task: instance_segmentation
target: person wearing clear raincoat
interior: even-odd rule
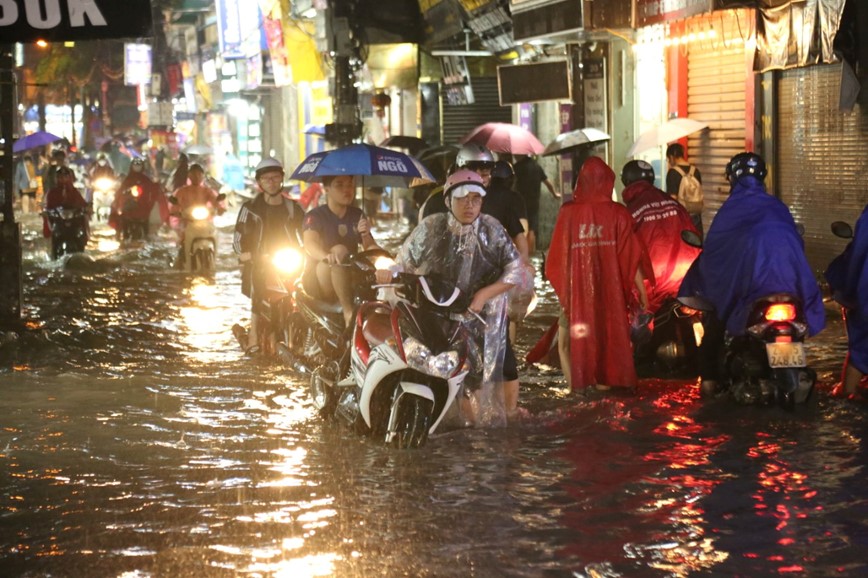
[[[449,212],[434,214],[422,220],[405,241],[397,257],[398,267],[405,272],[424,275],[435,274],[457,286],[464,295],[472,296],[468,313],[463,320],[475,337],[469,358],[470,373],[465,380],[465,397],[461,409],[464,419],[475,425],[502,426],[516,410],[518,396],[502,390],[504,369],[516,364],[515,356],[508,344],[508,292],[515,287],[531,292],[533,281],[513,241],[498,220],[480,212],[485,189],[469,177],[462,179],[462,174],[470,171],[460,171],[446,180],[445,199]],[[378,282],[387,282],[391,272],[379,271]]]

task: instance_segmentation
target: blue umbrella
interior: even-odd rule
[[[24,151],[42,146],[44,146],[63,139],[64,138],[44,131],[38,131],[20,138],[15,141],[13,145],[13,153],[19,153]]]
[[[308,182],[321,182],[323,177],[344,175],[357,177],[356,185],[366,187],[411,187],[433,183],[434,178],[421,162],[412,156],[399,152],[365,144],[354,144],[338,149],[316,153],[309,156],[299,165],[290,178]]]

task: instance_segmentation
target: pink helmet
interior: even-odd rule
[[[444,196],[448,197],[453,191],[460,192],[455,189],[464,185],[474,185],[471,187],[462,188],[463,194],[456,195],[462,197],[472,191],[477,192],[481,195],[485,196],[484,182],[481,176],[474,171],[467,169],[459,169],[447,178],[444,185]]]

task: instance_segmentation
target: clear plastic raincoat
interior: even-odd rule
[[[501,224],[493,217],[483,214],[471,224],[463,225],[450,213],[433,215],[423,220],[406,240],[398,256],[398,262],[403,271],[416,274],[434,274],[456,285],[469,302],[478,290],[498,281],[531,291],[533,281],[522,263],[516,247]],[[487,325],[482,325],[475,317],[468,315],[462,320],[477,338],[471,349],[471,373],[465,382],[471,389],[479,385],[478,395],[477,422],[481,425],[503,425],[507,421],[502,401],[497,391],[501,381],[508,326],[507,311],[508,293],[503,293],[488,301],[481,314]]]

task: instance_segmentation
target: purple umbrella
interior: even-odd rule
[[[44,146],[63,139],[64,138],[44,131],[38,131],[20,138],[15,141],[13,145],[13,153],[19,153],[24,151],[42,146]]]

